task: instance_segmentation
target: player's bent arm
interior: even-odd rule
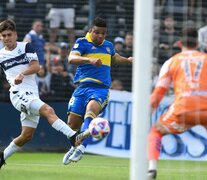
[[[39,72],[40,68],[39,62],[36,60],[31,60],[29,64],[29,67],[22,71],[21,74],[25,76],[28,75],[35,74]]]
[[[156,87],[150,97],[150,104],[152,108],[152,109],[156,109],[158,106],[160,102],[164,96],[168,89],[169,88],[161,87]]]
[[[133,58],[134,57],[129,57],[127,58],[122,56],[117,53],[115,53],[115,54],[112,58],[112,62],[116,64],[132,64]]]
[[[19,85],[17,84],[21,84],[23,80],[26,75],[29,75],[37,73],[40,69],[40,66],[38,61],[36,60],[32,60],[31,62],[30,60],[29,67],[27,68],[15,77],[14,82],[14,84]]]
[[[90,58],[81,56],[78,52],[71,52],[68,58],[68,62],[71,64],[77,65],[86,64],[91,64],[95,66],[99,66],[102,65],[101,60],[97,58]]]
[[[71,52],[68,58],[68,62],[71,64],[78,65],[85,64],[89,64],[90,63],[90,59],[86,57],[82,57],[78,52]]]

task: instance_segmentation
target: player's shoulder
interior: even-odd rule
[[[206,53],[196,50],[186,50],[188,51],[184,51],[179,53],[173,56],[176,58],[181,58],[181,59],[189,57],[197,57],[201,56],[199,57],[205,56],[206,58],[207,54]]]
[[[77,39],[76,42],[77,43],[82,43],[87,42],[87,39],[85,37],[81,37]]]
[[[18,40],[17,45],[17,47],[20,48],[25,48],[28,43],[29,42],[19,42]]]
[[[170,58],[170,62],[171,61],[175,62],[180,60],[188,56],[186,55],[188,54],[182,53],[184,52],[180,52],[175,54]]]
[[[87,45],[88,43],[87,39],[85,37],[81,37],[77,39],[73,47],[74,48],[76,49],[81,46],[82,47]]]
[[[104,43],[106,45],[114,47],[112,46],[114,46],[112,42],[111,41],[105,40]]]
[[[18,49],[22,51],[22,52],[29,53],[35,53],[35,51],[31,44],[32,43],[26,42],[17,42],[17,45]]]

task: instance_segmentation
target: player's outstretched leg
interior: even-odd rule
[[[3,152],[2,152],[0,152],[0,170],[1,168],[5,163],[4,154]]]
[[[72,155],[71,155],[69,159],[71,160],[69,161],[75,162],[79,162],[77,161],[81,160],[84,153],[89,140],[88,138],[84,138],[83,142],[81,141],[83,143],[78,146],[77,147],[74,151]],[[84,132],[87,132],[84,134],[88,134],[86,136],[88,137],[90,134],[88,129],[86,128],[88,128],[91,121],[94,117],[95,117],[97,116],[93,113],[91,112],[87,112],[89,113],[86,113],[84,121],[84,123],[81,130]]]

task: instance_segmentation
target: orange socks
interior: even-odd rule
[[[160,155],[161,146],[161,142],[162,134],[154,127],[152,127],[148,136],[148,148],[147,146],[148,152],[148,160],[158,160],[158,159]]]

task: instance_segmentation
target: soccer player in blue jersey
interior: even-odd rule
[[[95,18],[89,31],[85,37],[77,39],[70,53],[69,58],[69,63],[73,64],[78,65],[74,79],[74,83],[78,85],[72,96],[69,102],[68,109],[68,125],[74,130],[80,130],[81,126],[82,126],[82,131],[87,129],[92,119],[98,116],[105,108],[108,102],[109,93],[109,89],[111,85],[111,80],[110,71],[112,63],[119,63],[131,64],[133,59],[132,57],[127,58],[119,55],[115,52],[113,44],[105,39],[107,34],[107,25],[104,19],[99,17]],[[75,162],[79,161],[84,153],[86,147],[88,143],[88,139],[85,139],[79,146],[75,147],[72,146],[69,151],[65,154],[63,158],[63,162],[65,165],[71,162]],[[82,125],[83,121],[84,122],[83,127]]]
[[[4,70],[7,79],[10,84],[10,99],[13,106],[21,113],[20,117],[21,125],[21,133],[18,137],[14,138],[10,144],[5,148],[3,152],[0,152],[0,169],[5,163],[6,159],[7,159],[16,152],[18,151],[27,143],[32,139],[39,122],[39,117],[41,116],[46,118],[48,122],[55,130],[59,131],[63,134],[68,138],[72,144],[81,139],[84,138],[84,133],[79,134],[75,131],[70,128],[65,122],[58,118],[53,108],[48,105],[42,101],[39,97],[38,88],[35,78],[35,74],[40,70],[40,66],[38,61],[38,57],[36,53],[30,43],[24,42],[17,42],[17,37],[16,26],[14,21],[8,19],[1,22],[0,25],[0,35],[4,44],[4,48],[0,49],[0,67]]]

